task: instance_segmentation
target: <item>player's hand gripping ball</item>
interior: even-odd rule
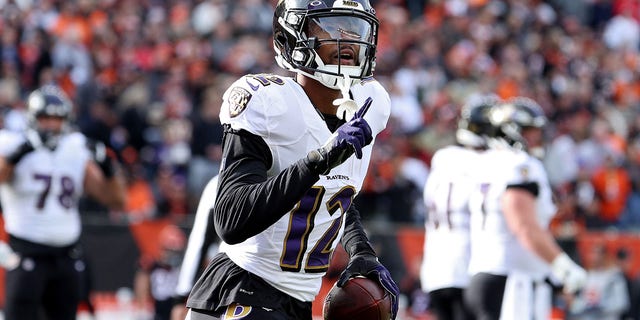
[[[326,296],[323,307],[323,318],[326,320],[390,320],[392,301],[390,294],[377,282],[368,278],[362,277],[355,277],[350,279],[341,287],[334,286]]]

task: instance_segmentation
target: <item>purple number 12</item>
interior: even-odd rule
[[[315,217],[319,210],[325,193],[325,188],[321,186],[313,186],[290,213],[289,227],[284,241],[282,254],[280,260],[280,266],[283,271],[299,272],[302,267],[303,257],[309,246],[309,237],[314,226]],[[326,230],[321,238],[316,242],[308,253],[304,270],[308,273],[316,273],[325,272],[328,268],[334,242],[338,235],[342,222],[342,217],[351,204],[356,191],[354,187],[346,186],[334,194],[325,204],[331,217],[340,209],[340,214]]]

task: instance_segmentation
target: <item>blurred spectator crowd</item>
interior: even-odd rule
[[[553,225],[557,237],[571,237],[585,228],[614,228],[629,231],[640,227],[640,0],[543,1],[539,0],[372,0],[381,21],[376,76],[391,93],[392,117],[375,150],[370,172],[358,204],[368,220],[422,225],[425,216],[421,195],[433,151],[453,142],[459,108],[472,95],[495,93],[501,97],[528,96],[539,102],[552,122],[538,148],[557,194],[560,211]],[[24,96],[44,83],[58,83],[75,100],[77,127],[89,137],[106,142],[118,155],[129,178],[129,202],[126,213],[115,217],[138,220],[170,216],[178,219],[194,212],[201,189],[219,169],[222,133],[218,117],[223,91],[238,77],[248,73],[285,73],[275,65],[271,43],[272,11],[276,0],[193,0],[189,1],[131,0],[0,0],[0,111],[3,127],[13,130],[25,129]],[[93,204],[87,203],[88,211],[101,211]]]

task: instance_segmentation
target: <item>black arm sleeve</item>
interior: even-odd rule
[[[277,176],[267,177],[267,170],[271,167],[272,159],[270,150],[263,139],[244,130],[236,131],[226,126],[223,143],[223,165],[220,175],[219,190],[213,216],[216,232],[225,243],[234,244],[239,243],[263,231],[291,210],[312,185],[319,181],[319,175],[310,172],[305,153],[299,160],[283,170]]]
[[[511,184],[506,187],[508,189],[512,188],[517,189],[521,189],[530,192],[536,199],[539,194],[539,186],[537,182],[524,182],[526,183],[515,184]]]
[[[352,204],[346,212],[345,229],[344,234],[341,240],[341,244],[350,257],[352,257],[357,254],[371,254],[375,256],[376,254],[370,243],[362,225],[359,211]]]

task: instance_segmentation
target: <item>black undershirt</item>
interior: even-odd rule
[[[518,184],[511,184],[507,186],[507,190],[511,188],[524,190],[530,193],[535,197],[537,198],[539,194],[539,186],[537,182],[531,181],[533,182],[526,182]]]
[[[345,123],[345,121],[340,119],[335,115],[322,113],[322,116],[328,128],[331,132],[335,132],[339,126]]]

